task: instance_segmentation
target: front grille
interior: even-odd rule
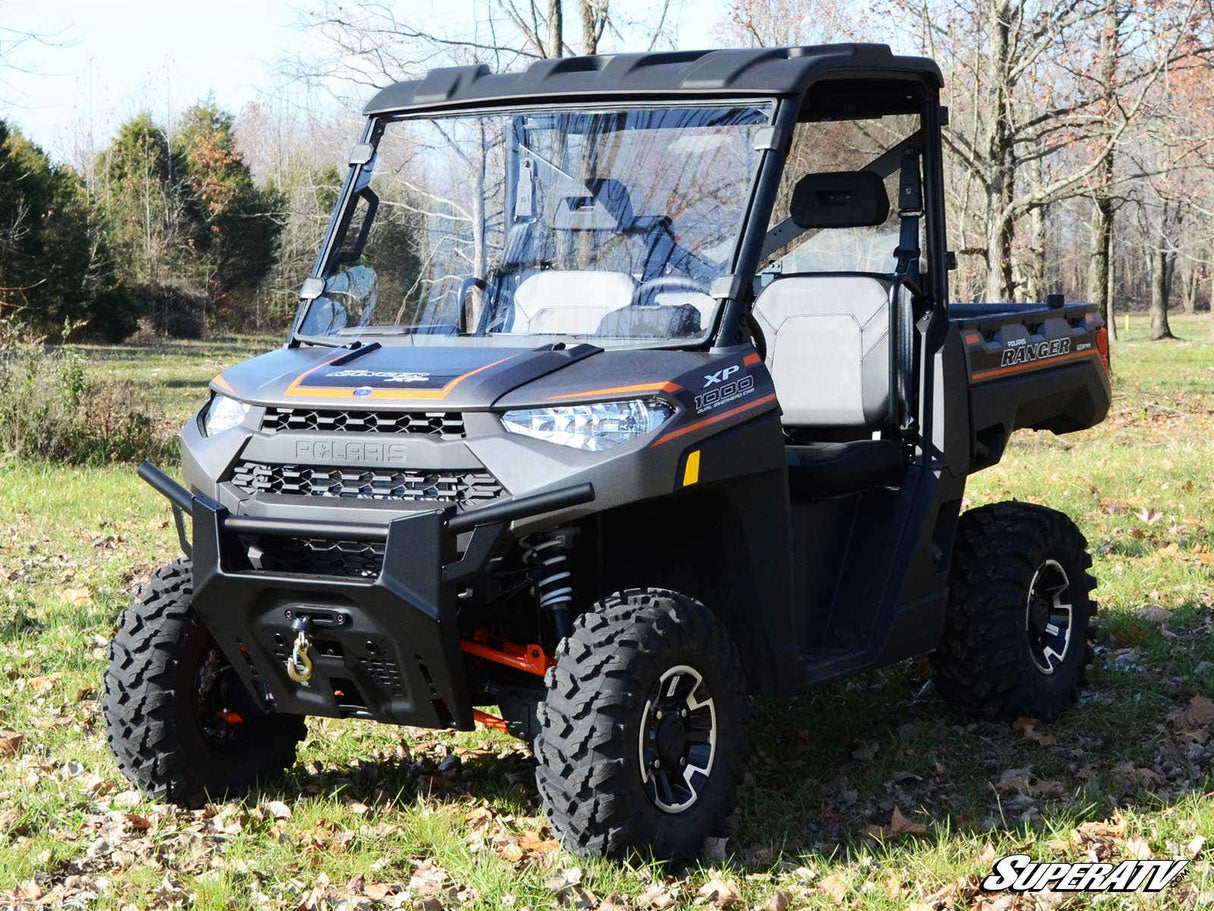
[[[465,434],[463,415],[457,412],[402,412],[335,409],[275,408],[267,408],[260,429],[269,432],[292,431],[300,432],[322,431],[400,434],[427,434],[449,440],[463,438]]]
[[[254,544],[262,571],[361,578],[377,578],[384,560],[384,544],[322,539],[263,537]]]
[[[232,480],[236,487],[248,493],[260,493],[418,502],[432,502],[465,506],[493,500],[504,493],[500,483],[485,471],[384,469],[315,466],[275,465],[244,461],[237,464]]]

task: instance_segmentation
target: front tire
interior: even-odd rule
[[[573,631],[557,648],[557,665],[546,676],[546,699],[539,709],[540,731],[535,743],[537,785],[547,817],[567,847],[579,853],[614,856],[636,851],[664,858],[686,858],[700,853],[705,837],[719,831],[734,805],[736,777],[746,750],[740,657],[721,621],[699,602],[670,591],[647,589],[626,591],[605,599],[575,621]]]
[[[945,634],[931,661],[938,690],[967,716],[988,719],[1028,716],[1045,721],[1053,720],[1078,699],[1092,655],[1087,635],[1095,606],[1090,596],[1096,581],[1089,572],[1092,562],[1084,536],[1067,516],[1045,507],[1005,501],[971,510],[960,517],[953,554]]]
[[[119,620],[119,629],[109,648],[109,664],[104,676],[103,712],[107,729],[107,740],[124,776],[149,796],[190,808],[243,791],[294,764],[296,744],[307,734],[302,717],[268,714],[259,709],[192,608],[192,566],[183,558],[157,570]]]

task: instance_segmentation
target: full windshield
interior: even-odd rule
[[[485,343],[532,344],[550,337],[573,337],[599,344],[647,344],[704,339],[714,327],[719,302],[708,294],[713,280],[729,272],[758,160],[754,133],[771,119],[768,104],[523,112],[399,120],[385,125],[373,160],[336,228],[335,251],[327,265],[324,294],[309,304],[297,328],[302,337],[341,343],[364,337],[418,344]]]

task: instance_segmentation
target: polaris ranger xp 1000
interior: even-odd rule
[[[146,463],[141,475],[172,502],[185,557],[159,570],[121,619],[104,682],[108,739],[123,772],[148,793],[188,805],[243,788],[292,764],[307,714],[465,731],[481,721],[532,741],[540,796],[552,826],[575,851],[688,856],[729,815],[745,750],[744,694],[781,695],[929,652],[940,693],[969,715],[1054,717],[1075,700],[1087,660],[1092,581],[1084,537],[1064,515],[1039,506],[1007,502],[960,513],[967,475],[998,461],[1014,429],[1081,430],[1102,420],[1110,399],[1106,331],[1090,305],[949,304],[938,67],[874,44],[556,58],[507,75],[476,66],[441,69],[376,94],[285,345],[216,376],[209,400],[182,431],[183,487]]]

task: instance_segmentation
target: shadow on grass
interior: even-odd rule
[[[1202,628],[1210,612],[1193,604],[1177,615],[1193,623],[1165,653],[1157,648],[1158,634],[1133,651],[1135,661],[1122,661],[1127,650],[1104,646],[1081,702],[1053,724],[962,721],[932,689],[926,661],[911,662],[833,685],[792,700],[756,700],[747,759],[726,850],[734,867],[760,872],[805,855],[844,855],[880,848],[885,854],[919,850],[922,843],[912,838],[878,840],[873,832],[889,825],[895,809],[913,823],[927,826],[927,838],[984,838],[987,834],[1023,832],[1026,840],[1087,821],[1106,819],[1117,807],[1154,810],[1209,787],[1212,752],[1171,725],[1166,716],[1185,706],[1210,675],[1193,669],[1214,660],[1214,641]],[[533,783],[534,761],[522,746],[512,751],[469,750],[456,760],[442,756],[443,734],[407,743],[402,755],[312,772],[296,769],[273,793],[281,798],[339,792],[348,799],[405,807],[422,797],[443,802],[488,801],[499,812],[537,816],[541,811]]]

